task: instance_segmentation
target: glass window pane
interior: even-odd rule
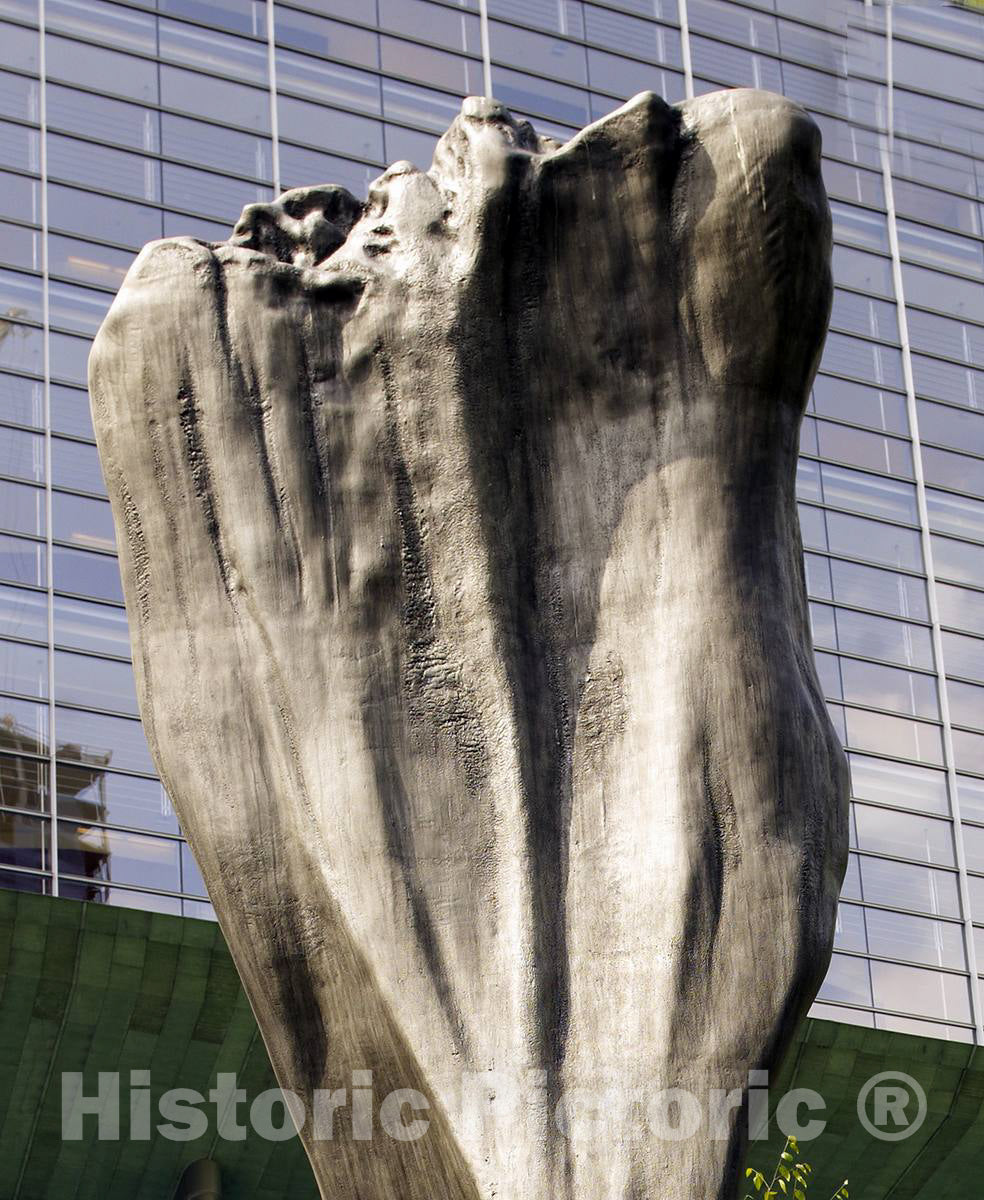
[[[814,635],[820,645],[848,652],[930,670],[934,667],[931,635],[929,628],[870,614],[818,604],[810,604],[811,614],[814,624]],[[833,634],[833,644],[829,640]]]
[[[984,824],[984,779],[976,779],[965,776],[957,776],[957,792],[960,804],[962,817]],[[984,920],[984,915],[979,919]]]
[[[50,332],[49,337],[51,371],[52,377],[82,386],[87,384],[88,357],[92,346],[92,340],[58,332]]]
[[[897,223],[899,235],[900,251],[903,257],[945,270],[954,270],[958,272],[980,274],[984,268],[984,247],[981,243],[954,233],[899,219]]]
[[[47,650],[41,647],[4,640],[0,640],[0,690],[31,697],[45,698],[48,694],[48,665]]]
[[[937,600],[942,624],[973,632],[984,634],[984,592],[975,591],[946,584],[937,584]]]
[[[890,249],[885,215],[835,200],[830,202],[833,222],[833,234],[836,241],[887,254]]]
[[[44,440],[42,435],[4,427],[0,432],[0,474],[37,482],[44,482]]]
[[[966,964],[962,926],[906,914],[842,904],[838,912],[836,943],[842,949],[964,971]]]
[[[979,410],[984,409],[984,372],[962,364],[948,363],[916,353],[912,355],[915,388],[918,394],[945,400]]]
[[[60,541],[73,542],[86,548],[113,550],[115,546],[115,532],[110,507],[107,501],[90,499],[55,491],[52,498],[52,516],[53,536]]]
[[[276,43],[377,70],[379,65],[378,35],[366,29],[361,29],[319,16],[311,15],[278,5],[275,7]],[[427,25],[414,29],[414,36],[428,35]],[[412,55],[418,47],[409,46],[407,51]],[[428,5],[426,9],[428,20],[433,7]],[[448,13],[448,20],[454,20],[454,14]]]
[[[65,592],[76,593],[122,604],[123,599],[118,562],[114,555],[90,553],[56,545],[53,549],[55,589]]]
[[[92,767],[61,763],[58,770],[59,813],[63,816],[167,833],[178,833],[178,824],[169,799],[159,780],[119,774]]]
[[[7,696],[0,696],[0,748],[20,753],[43,754],[48,753],[48,706]]]
[[[40,136],[37,130],[0,120],[0,165],[37,174],[40,170]]]
[[[929,614],[925,580],[855,563],[807,554],[807,576],[811,583],[811,594],[861,608],[868,607],[887,614],[929,621]],[[823,578],[827,589],[824,593],[812,590],[812,581]]]
[[[110,767],[154,775],[155,770],[141,725],[138,720],[87,712],[78,709],[58,708],[56,714],[58,744],[57,751],[59,759],[106,768]]]
[[[154,104],[159,102],[156,63],[113,50],[48,34],[46,38],[46,49],[48,77],[56,81],[104,91],[130,99]]]
[[[94,435],[91,423],[91,414],[87,391],[61,385],[52,385],[50,393],[51,425],[53,432],[79,436],[92,439]]]
[[[183,903],[179,898],[125,887],[110,886],[91,880],[85,883],[68,878],[61,878],[59,884],[59,894],[65,898],[130,909],[175,915],[182,915]]]
[[[890,298],[894,296],[894,285],[890,258],[880,256],[857,248],[835,244],[833,248],[832,263],[834,279],[838,283],[880,296]]]
[[[100,141],[154,153],[160,151],[159,114],[154,110],[123,101],[59,85],[49,81],[46,88],[47,120],[48,128],[95,138]]]
[[[160,65],[161,104],[165,107],[208,119],[228,122],[245,129],[270,134],[270,106],[269,93],[265,90],[247,85],[219,79],[176,67]]]
[[[53,228],[72,234],[87,235],[139,248],[146,242],[162,236],[161,214],[160,210],[135,203],[104,196],[52,183],[48,188],[49,219]]]
[[[909,430],[905,396],[849,381],[818,375],[814,383],[811,404],[811,409],[819,414],[894,433],[907,434]]]
[[[47,0],[45,14],[47,27],[127,49],[153,54],[156,47],[156,20],[153,16],[102,0]]]
[[[39,380],[28,379],[23,377],[0,373],[0,419],[17,424],[43,427],[44,415],[43,392],[43,383]]]
[[[477,56],[481,56],[481,36],[479,19],[456,9],[420,0],[378,0],[378,22],[381,29],[415,38],[426,30],[426,40],[453,50],[460,50]],[[540,24],[531,14],[523,18],[531,24]],[[559,6],[552,4],[552,12],[555,17]],[[496,12],[496,8],[490,6],[490,12]]]
[[[414,84],[384,79],[382,85],[384,111],[388,119],[426,126],[436,132],[441,134],[457,116],[461,103],[458,97]],[[406,157],[402,155],[394,156],[387,143],[387,159]],[[429,161],[430,155],[423,159],[425,164]]]
[[[49,318],[52,326],[76,331],[94,336],[102,324],[113,298],[110,293],[52,281],[49,285]]]
[[[181,843],[182,892],[205,897],[207,893],[201,873],[187,843]]]
[[[838,686],[838,692],[830,694],[832,698],[927,718],[939,719],[939,710],[935,677],[847,658],[832,656],[826,656],[830,663],[830,671]]]
[[[48,791],[49,783],[47,762],[3,753],[0,757],[0,804],[8,807],[40,812],[48,810]]]
[[[879,754],[890,755],[895,754],[930,764],[943,765],[944,759],[942,733],[939,727],[854,708],[842,709],[846,744],[851,747]]]
[[[253,134],[242,133],[171,114],[161,114],[162,153],[181,162],[196,163],[217,170],[224,170],[265,180],[272,179],[271,144],[269,139]]]
[[[164,200],[168,206],[203,213],[234,225],[242,209],[247,205],[271,200],[273,196],[271,188],[171,163],[163,163]]]
[[[356,68],[288,50],[277,49],[277,92],[294,93],[326,104],[355,109],[377,115],[381,113],[380,86],[395,86],[395,82]],[[455,116],[461,103],[442,92],[448,105],[453,104]]]
[[[383,158],[382,129],[379,122],[366,117],[342,112],[281,95],[277,98],[281,136],[318,148],[381,162]]]
[[[587,93],[576,88],[543,80],[495,65],[492,72],[494,94],[508,106],[523,114],[528,113],[554,119],[577,128],[589,123],[590,117]],[[462,94],[480,94],[482,90],[480,85],[477,91],[472,87]]]
[[[265,43],[161,18],[159,22],[160,36],[158,53],[162,58],[204,71],[221,73],[262,85],[267,84],[267,48]]]
[[[961,911],[957,874],[927,867],[860,855],[857,859],[860,869],[860,884],[856,897],[870,903],[924,912],[934,915],[960,917]]]
[[[0,585],[0,633],[7,637],[46,643],[48,639],[47,628],[47,593]]]
[[[13,582],[42,587],[46,586],[47,570],[46,548],[43,543],[23,539],[0,533],[0,578]]]
[[[836,288],[831,318],[831,326],[836,329],[895,343],[899,341],[897,314],[895,304],[888,301],[875,299]]]
[[[14,271],[0,270],[0,318],[42,323],[42,284],[39,276]]]
[[[984,284],[946,274],[924,267],[908,263],[902,263],[903,288],[907,303],[936,310],[959,318],[964,316],[974,321],[984,309]]]
[[[851,1024],[867,1028],[874,1028],[875,1016],[872,1012],[852,1009],[839,1005],[816,1002],[809,1008],[808,1016],[815,1019],[837,1021],[843,1024]]]
[[[804,545],[810,549],[828,550],[836,554],[860,558],[917,571],[922,570],[922,555],[920,535],[917,531],[839,512],[812,510],[819,515],[805,518],[806,506],[801,506]]]
[[[836,953],[832,957],[828,973],[818,994],[819,999],[843,1003],[852,1003],[871,1006],[872,999],[868,960]]]
[[[965,583],[980,584],[984,579],[984,547],[933,534],[932,538],[933,556],[937,575],[943,578]]]
[[[31,179],[5,171],[0,171],[0,215],[37,224],[40,220],[40,182],[36,179]]]
[[[45,494],[43,489],[0,480],[0,518],[5,528],[13,532],[24,533],[40,537],[45,537]]]
[[[924,473],[927,483],[984,494],[984,459],[974,458],[924,445],[922,452]]]
[[[157,160],[143,157],[128,151],[95,145],[89,142],[49,133],[47,139],[49,177],[69,183],[77,183],[157,203],[161,201],[160,165]]]
[[[221,242],[227,240],[231,231],[229,225],[210,221],[204,218],[189,215],[185,213],[179,214],[165,212],[163,216],[165,237],[180,236],[196,237],[204,241]]]
[[[132,669],[129,663],[94,658],[89,656],[55,650],[55,685],[56,699],[63,702],[135,715],[139,712]]]
[[[961,1021],[971,1021],[968,981],[963,977],[889,963],[871,961],[872,992],[875,1006],[937,1018]]]
[[[984,922],[984,878],[969,875],[968,884],[971,912],[974,920]]]
[[[0,64],[22,70],[37,70],[38,62],[39,36],[37,30],[28,29],[6,22],[0,21]]]
[[[907,307],[907,322],[911,345],[918,350],[923,350],[980,366],[984,366],[984,326],[977,325]]]
[[[514,67],[547,75],[552,78],[582,85],[587,83],[586,57],[584,48],[574,43],[516,27],[493,20],[489,24],[492,59]],[[656,39],[651,32],[639,45],[655,44]],[[650,24],[649,29],[658,31],[659,27]],[[614,45],[614,49],[625,49],[624,45]]]
[[[57,645],[125,657],[130,657],[130,641],[125,611],[118,607],[55,596],[54,601],[54,640]]]
[[[876,172],[830,159],[825,158],[822,163],[823,177],[828,194],[842,200],[885,209],[884,188],[881,175]]]
[[[40,231],[6,223],[0,223],[0,262],[34,271],[41,271]]]
[[[825,463],[820,468],[822,498],[824,503],[836,507],[858,509],[874,516],[918,524],[918,516],[914,485]]]
[[[952,733],[955,763],[959,769],[976,772],[984,775],[984,735],[955,729]],[[974,723],[980,727],[981,722],[979,710]]]
[[[132,253],[84,241],[52,234],[49,238],[49,270],[54,276],[62,275],[81,282],[98,285],[117,290],[134,258]]]
[[[255,36],[264,37],[266,32],[266,8],[264,0],[157,0],[157,7],[161,12]]]
[[[380,173],[379,167],[355,162],[351,160],[318,152],[282,141],[280,147],[281,182],[284,188],[304,185],[315,179],[330,181],[346,188],[359,198],[366,197],[369,185]]]
[[[0,316],[0,368],[40,375],[43,368],[43,335],[39,328],[16,323]]]
[[[927,494],[927,502],[930,524],[933,529],[943,532],[984,541],[984,501],[928,489]]]
[[[826,339],[822,362],[824,369],[835,374],[901,390],[904,385],[901,352],[897,349],[831,331]]]
[[[855,802],[852,806],[856,825],[858,849],[916,860],[936,865],[954,865],[955,860],[951,822],[883,809]]]
[[[59,821],[58,867],[60,872],[103,881],[114,881],[177,891],[180,885],[179,851],[180,843],[176,840],[102,828],[82,823]]]
[[[858,799],[913,808],[942,815],[949,815],[949,810],[946,775],[942,771],[851,753],[849,757],[852,795]]]
[[[50,850],[49,839],[49,823],[46,819],[13,812],[0,812],[0,862],[6,866],[38,870],[46,869],[49,865]]]
[[[913,474],[911,446],[906,441],[832,423],[827,421],[816,420],[818,453],[820,457],[835,460],[911,478]]]

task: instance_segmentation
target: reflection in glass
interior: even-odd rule
[[[71,762],[106,768],[113,767],[153,776],[155,771],[140,721],[84,711],[60,706],[56,711],[56,722],[58,742],[57,750],[58,758]]]
[[[161,783],[157,780],[93,769],[84,765],[60,762],[58,768],[59,814],[64,817],[173,834],[178,833],[178,824],[168,797]]]
[[[47,870],[50,852],[49,823],[47,819],[9,811],[0,811],[0,864],[9,867],[38,870]]]
[[[40,812],[48,810],[48,762],[7,754],[0,754],[0,806]],[[0,745],[5,744],[4,731],[0,726]]]
[[[173,891],[179,891],[179,841],[111,829],[75,821],[61,820],[58,824],[58,872],[102,882],[114,881]]]

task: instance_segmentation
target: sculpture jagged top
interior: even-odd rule
[[[748,1071],[776,1064],[828,963],[846,843],[845,765],[814,674],[794,498],[798,429],[830,311],[830,219],[819,171],[819,133],[802,109],[768,93],[729,90],[672,107],[647,92],[559,146],[490,100],[467,99],[425,172],[399,162],[376,180],[364,205],[338,187],[303,188],[247,209],[228,244],[177,238],[148,245],[134,265],[97,339],[90,366],[94,420],[117,525],[142,715],[156,761],[199,862],[282,1085],[305,1099],[369,1069],[377,1099],[409,1087],[428,1097],[430,1126],[421,1138],[302,1133],[323,1195],[390,1200],[596,1200],[733,1198],[745,1139],[742,1114]],[[705,1136],[679,1139],[638,1116],[647,1094],[685,1088],[704,1109]],[[502,1091],[519,1084],[513,1118],[496,1122],[460,1102],[463,1077]],[[571,1120],[574,1093],[607,1094],[611,1128]],[[715,1118],[708,1110],[715,1089],[739,1090]]]

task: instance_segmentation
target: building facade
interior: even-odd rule
[[[853,769],[852,855],[840,911],[837,952],[814,1015],[971,1044],[984,1037],[984,616],[984,15],[971,4],[870,4],[857,0],[227,0],[0,0],[0,886],[192,917],[211,916],[200,877],[154,770],[138,719],[111,520],[89,421],[85,376],[89,344],[137,248],[171,233],[225,239],[242,206],[298,184],[337,181],[361,196],[386,163],[407,158],[424,167],[464,95],[490,92],[545,132],[563,139],[644,88],[674,100],[734,85],[772,88],[806,105],[823,129],[825,175],[834,216],[836,290],[830,334],[803,431],[799,494],[819,672]]]

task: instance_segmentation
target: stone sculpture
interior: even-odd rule
[[[149,244],[135,262],[97,339],[90,365],[94,422],[116,521],[144,729],[202,871],[281,1083],[310,1108],[316,1089],[369,1090],[375,1105],[400,1088],[427,1099],[426,1132],[371,1136],[336,1118],[332,1138],[302,1133],[323,1196],[377,1200],[687,1200],[735,1197],[745,1145],[747,1072],[775,1065],[825,975],[846,848],[846,767],[814,674],[794,498],[798,429],[828,320],[830,235],[816,127],[799,107],[765,92],[728,90],[674,106],[645,93],[559,146],[490,100],[467,99],[425,173],[400,162],[380,176],[364,205],[336,186],[299,189],[247,210],[226,244],[175,238]],[[705,1110],[700,1134],[686,1137],[693,1110],[684,1090]],[[712,1120],[713,1089],[740,1089]],[[639,1117],[661,1091],[666,1121]],[[405,1123],[421,1115],[401,1090],[396,1102]]]

